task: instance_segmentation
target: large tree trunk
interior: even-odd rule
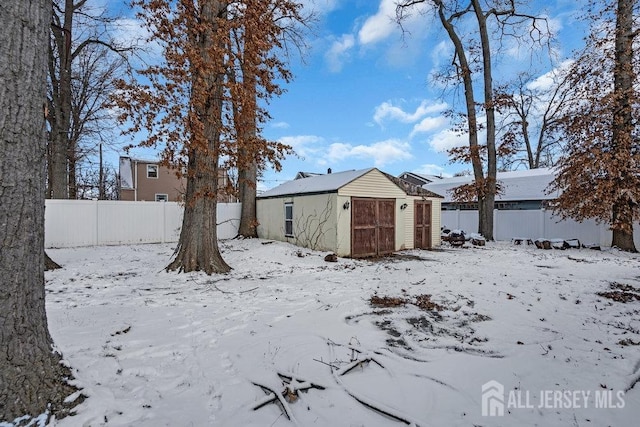
[[[186,192],[186,201],[180,237],[175,257],[167,267],[168,271],[188,272],[195,271],[202,271],[208,274],[229,272],[230,268],[220,255],[217,239],[217,224],[216,220],[217,210],[217,162],[209,156],[193,151],[189,153],[188,174]]]
[[[612,246],[630,252],[637,252],[634,241],[633,230],[633,211],[635,204],[630,200],[623,198],[616,201],[612,207],[612,227],[613,231]]]
[[[192,121],[199,120],[202,126],[201,135],[197,125],[192,131],[191,148],[188,153],[187,182],[183,222],[175,259],[168,265],[167,270],[180,272],[203,271],[208,274],[229,272],[230,268],[222,258],[217,242],[217,207],[219,150],[222,124],[223,83],[225,77],[223,67],[217,61],[222,59],[212,57],[213,43],[223,43],[217,36],[217,17],[223,16],[226,6],[225,2],[217,0],[206,0],[201,3],[200,19],[202,23],[201,28],[190,29],[190,41],[199,54],[203,63],[193,67],[191,103],[195,116]]]
[[[470,153],[474,176],[474,180],[478,188],[477,193],[478,206],[479,210],[478,225],[478,230],[482,235],[483,227],[483,218],[485,218],[485,207],[480,187],[484,181],[484,176],[478,141],[478,129],[475,98],[473,88],[472,74],[463,44],[455,29],[454,25],[449,21],[445,15],[445,5],[441,0],[437,0],[438,14],[442,24],[454,45],[456,55],[458,59],[460,67],[459,73],[463,82],[468,125]]]
[[[239,200],[241,204],[241,217],[238,231],[238,235],[248,238],[253,238],[257,237],[257,218],[256,203],[257,191],[256,187],[257,179],[257,165],[254,162],[238,170]]]
[[[494,205],[496,190],[497,163],[496,158],[496,147],[495,140],[496,136],[495,113],[495,107],[493,97],[491,52],[486,19],[479,0],[472,0],[472,2],[478,24],[482,49],[484,94],[484,104],[486,115],[486,137],[487,159],[487,175],[482,189],[484,196],[483,202],[485,204],[482,217],[480,221],[481,228],[479,232],[488,240],[493,240],[493,227]]]
[[[241,204],[241,214],[238,235],[248,238],[257,237],[257,217],[256,204],[258,167],[256,161],[256,155],[257,145],[253,143],[257,137],[256,113],[257,109],[256,79],[249,64],[243,67],[243,82],[246,92],[246,99],[240,110],[239,127],[238,131],[242,136],[240,143],[238,159],[238,181],[239,197]],[[247,56],[252,54],[251,41],[245,41],[245,61],[251,61],[257,63],[256,59]]]
[[[630,164],[633,157],[632,152],[634,123],[631,100],[635,99],[633,84],[635,80],[635,75],[633,65],[633,42],[635,34],[633,26],[634,19],[633,14],[634,0],[618,0],[616,22],[615,46],[614,87],[613,129],[613,149],[624,162],[629,162],[621,170],[627,172],[634,169]],[[636,252],[633,236],[633,209],[638,209],[638,205],[631,200],[627,192],[622,192],[613,203],[612,217],[613,239],[612,245],[624,250]],[[626,173],[621,173],[618,178],[620,181],[616,188],[625,188]]]
[[[64,399],[75,390],[64,381],[70,377],[70,371],[60,364],[61,355],[53,351],[53,342],[48,330],[45,305],[44,268],[44,222],[45,142],[44,109],[46,97],[46,63],[51,7],[50,0],[3,0],[0,7],[0,113],[0,192],[2,199],[0,206],[0,359],[0,421],[11,422],[24,415],[37,416],[48,411],[62,415],[64,411]]]

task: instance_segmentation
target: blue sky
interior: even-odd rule
[[[290,58],[295,80],[286,85],[286,93],[271,102],[269,110],[273,120],[265,126],[263,136],[293,145],[297,155],[286,158],[281,172],[266,170],[260,188],[267,189],[293,178],[298,171],[320,172],[377,167],[396,176],[405,171],[449,175],[466,168],[466,165],[450,164],[444,149],[467,142],[465,138],[453,134],[443,112],[449,108],[462,106],[452,90],[446,90],[431,78],[432,73],[451,61],[452,46],[439,22],[432,19],[430,14],[416,15],[406,23],[407,34],[403,35],[399,27],[393,22],[396,0],[305,0],[306,7],[314,9],[320,18],[307,42],[309,46],[303,61],[299,57]],[[558,38],[553,65],[545,52],[536,52],[532,57],[529,47],[510,42],[495,57],[494,83],[498,84],[519,71],[529,70],[542,75],[571,55],[571,50],[580,46],[583,35],[582,24],[576,20],[576,11],[582,2],[560,0],[555,2],[538,2],[540,6],[531,12],[546,15]]]

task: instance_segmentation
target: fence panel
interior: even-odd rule
[[[218,203],[217,208],[217,233],[219,239],[226,239],[233,238],[237,235],[239,226],[241,209],[241,203]]]
[[[93,201],[63,200],[46,200],[45,207],[45,247],[63,247],[86,246],[97,245],[98,240],[97,213],[97,203]]]
[[[156,202],[103,201],[98,204],[98,245],[128,244],[151,243],[162,243],[166,241],[164,234],[164,214],[167,209],[181,212],[183,208],[176,203]]]
[[[611,245],[612,233],[605,224],[599,224],[594,220],[587,220],[580,222],[569,219],[563,220],[553,215],[551,211],[541,210],[494,210],[494,239],[508,241],[515,237],[535,238],[554,238],[571,239],[576,238],[585,244],[597,244],[606,247]],[[442,225],[452,229],[461,229],[467,232],[475,232],[477,228],[478,215],[477,211],[460,211],[444,210],[442,214]],[[634,224],[634,238],[636,247],[640,249],[640,224]]]
[[[544,215],[544,227],[545,237],[554,238],[561,238],[565,239],[572,238],[578,238],[582,244],[597,244],[607,246],[611,246],[612,233],[608,231],[606,225],[597,224],[595,220],[586,220],[582,222],[578,222],[571,219],[563,220],[556,216],[553,216],[551,211],[543,211]]]
[[[441,223],[442,226],[452,230],[456,229],[465,231],[467,233],[476,232],[478,228],[478,212],[469,210],[470,211],[454,210],[456,211],[448,210],[442,210]]]
[[[494,210],[494,238],[497,240],[510,240],[515,237],[534,238],[543,237],[541,231],[543,224],[543,218],[540,210]]]
[[[180,230],[182,222],[183,206],[174,202],[142,202],[67,200],[46,200],[45,219],[45,247],[68,247],[83,246],[175,242],[179,239]],[[240,203],[218,205],[218,237],[222,239],[236,237],[240,215]]]

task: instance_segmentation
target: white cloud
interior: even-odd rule
[[[444,111],[447,107],[447,103],[440,103],[430,104],[428,100],[423,100],[413,113],[406,112],[400,107],[393,105],[393,103],[389,101],[384,102],[376,107],[374,114],[374,120],[376,123],[381,124],[383,120],[388,118],[399,121],[403,123],[415,123],[426,115]]]
[[[276,122],[271,124],[271,127],[277,129],[287,129],[290,127],[289,123],[280,121],[282,122]]]
[[[334,161],[343,161],[350,157],[361,159],[373,159],[375,167],[381,167],[387,164],[403,160],[414,158],[410,152],[411,147],[408,143],[393,139],[382,141],[369,145],[360,145],[354,146],[350,144],[340,143],[334,143],[330,145],[327,155],[328,159]]]
[[[437,116],[435,117],[427,117],[423,119],[417,124],[414,127],[411,133],[411,137],[418,133],[426,133],[434,131],[441,128],[445,126],[449,121],[446,117],[442,116]]]
[[[456,147],[464,146],[468,144],[468,134],[466,133],[461,134],[450,129],[444,129],[432,137],[429,141],[429,145],[434,151],[439,152],[445,152],[450,149]]]
[[[304,157],[318,153],[320,151],[320,147],[317,147],[325,140],[322,138],[317,136],[311,135],[300,135],[298,136],[286,136],[279,139],[281,143],[291,146],[297,155]]]
[[[454,49],[453,45],[450,41],[446,40],[442,40],[431,49],[431,57],[434,69],[438,68],[444,63],[451,63],[452,53]]]
[[[573,64],[575,60],[566,60],[559,65],[559,66],[552,70],[540,76],[526,86],[532,90],[539,90],[544,91],[549,89],[558,83],[558,78],[570,68]]]
[[[334,41],[330,49],[326,52],[325,57],[331,72],[340,72],[344,63],[349,57],[349,51],[355,46],[355,39],[353,35],[349,34],[344,34],[339,39]]]
[[[396,0],[381,0],[377,13],[366,20],[359,32],[358,35],[359,42],[364,45],[377,42],[386,38],[394,32],[399,30],[397,23],[395,22],[396,10]]]
[[[132,55],[131,58],[136,65],[145,66],[151,64],[155,64],[161,61],[163,57],[163,47],[156,38],[153,38],[148,28],[140,20],[133,18],[119,18],[113,24],[112,36],[114,39],[115,43],[124,46],[134,46],[140,49],[136,55]]]

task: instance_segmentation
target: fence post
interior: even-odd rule
[[[498,238],[499,232],[498,225],[500,222],[498,218],[500,215],[500,210],[498,209],[494,209],[493,222],[493,236],[494,240],[499,240]]]
[[[98,202],[99,201],[95,199],[91,201],[94,203],[95,211],[95,237],[94,246],[98,246],[100,241],[99,230],[100,219],[99,216],[100,215]]]
[[[161,225],[162,223],[161,242],[164,244],[166,240],[166,202],[162,202],[162,220]]]

